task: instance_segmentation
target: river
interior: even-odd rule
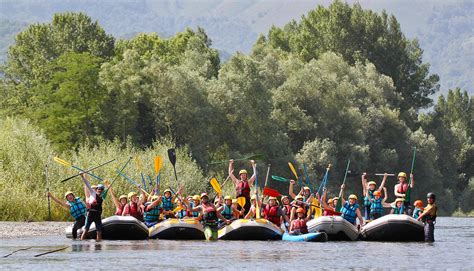
[[[462,218],[440,217],[436,226],[435,243],[422,243],[345,242],[309,243],[293,243],[281,241],[219,241],[215,242],[197,241],[167,241],[163,240],[133,241],[73,241],[63,236],[44,236],[0,239],[0,270],[23,269],[21,270],[72,270],[76,269],[127,270],[147,270],[154,269],[177,270],[205,269],[226,270],[248,269],[261,270],[284,270],[303,269],[307,270],[324,269],[425,269],[429,268],[442,269],[461,269],[474,270],[474,218]],[[67,246],[65,250],[37,257],[35,255]],[[23,248],[29,249],[16,252],[8,257],[2,256]]]

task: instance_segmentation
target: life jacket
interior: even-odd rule
[[[250,186],[248,182],[248,180],[244,181],[239,181],[239,182],[236,189],[237,195],[237,197],[243,197],[250,198]]]
[[[91,200],[90,198],[89,200],[90,207],[89,205],[89,211],[102,212],[102,208],[103,198],[97,194],[96,194],[95,198]]]
[[[416,207],[415,208],[413,212],[413,218],[418,219],[420,215],[422,212],[422,210],[420,208]]]
[[[143,205],[145,206],[144,211],[144,221],[147,222],[154,222],[159,220],[160,214],[160,209],[162,209],[158,206],[155,207],[151,209],[148,208],[149,205],[151,205],[151,202],[147,202]]]
[[[434,210],[434,214],[428,215],[426,215],[422,218],[423,222],[430,221],[436,221],[437,215],[437,208],[436,204],[428,204],[425,208],[425,210],[428,209]],[[429,208],[430,207],[432,208]]]
[[[85,216],[86,210],[87,209],[86,204],[79,198],[81,197],[76,197],[74,201],[68,201],[68,205],[70,206],[70,213],[76,220],[82,217],[83,216]]]
[[[126,205],[120,204],[120,207],[116,208],[115,216],[116,215],[117,215],[121,216]]]
[[[128,213],[127,211],[128,215],[129,215],[138,219],[139,220],[141,220],[143,216],[139,207],[137,203],[131,202],[127,204],[129,206],[127,207]]]
[[[162,197],[162,207],[165,211],[169,211],[173,210],[173,208],[172,197],[166,198],[167,197]]]
[[[404,182],[403,184],[399,184],[398,189],[397,187],[397,192],[401,194],[406,194],[406,193],[408,189],[408,183]]]
[[[282,206],[284,206],[285,214],[288,216],[286,217],[290,217],[291,211],[291,205],[289,204],[285,205]]]
[[[266,219],[273,223],[277,226],[279,227],[281,224],[281,220],[279,215],[278,214],[279,206],[277,205],[274,206],[266,205],[264,209],[264,215],[265,219]]]
[[[383,214],[384,210],[382,203],[382,198],[378,198],[380,199],[373,199],[370,206],[370,213],[373,214]]]
[[[223,217],[227,219],[231,219],[233,216],[232,206],[224,205],[224,207],[221,213]]]
[[[353,224],[355,224],[356,218],[357,217],[356,210],[357,210],[359,206],[356,202],[354,205],[350,205],[347,201],[341,209],[341,216],[349,222]]]
[[[332,216],[337,215],[335,211],[329,208],[325,208],[323,214],[323,216]]]
[[[181,219],[185,217],[186,215],[187,217],[187,211],[184,209],[181,210],[176,213],[176,216]]]
[[[207,225],[216,225],[217,217],[217,213],[215,208],[216,207],[210,204],[201,204],[204,213],[203,218],[204,223]]]
[[[393,209],[394,210],[393,214],[404,214],[404,207],[403,205],[399,208],[395,206],[391,208]]]
[[[369,189],[368,191],[369,197],[365,196],[364,199],[364,206],[368,207],[372,205],[371,204],[370,199],[374,199],[373,191],[374,193],[375,191],[376,190],[371,190]]]
[[[192,212],[190,216],[194,217],[196,217],[194,218],[199,217],[200,213],[198,212]],[[192,208],[196,207],[195,206],[194,202],[192,202],[190,203],[191,207]]]
[[[294,220],[293,229],[294,231],[299,230],[299,231],[301,234],[305,234],[308,233],[307,224],[306,226],[306,221],[303,219],[297,218],[299,219]]]

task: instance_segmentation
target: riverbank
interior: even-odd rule
[[[10,222],[2,221],[0,224],[0,239],[6,239],[24,237],[36,236],[57,235],[64,235],[64,231],[66,227],[73,223],[69,222]]]

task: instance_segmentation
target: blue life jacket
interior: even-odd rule
[[[85,216],[87,207],[86,206],[84,202],[79,198],[81,197],[77,197],[76,196],[75,201],[68,201],[68,205],[70,206],[70,213],[76,220],[83,216]]]
[[[413,218],[418,219],[420,215],[422,212],[422,210],[420,208],[416,207],[415,208],[413,214]]]
[[[185,217],[187,213],[185,209],[183,209],[178,212],[177,213],[177,217],[181,219]]]
[[[162,208],[166,211],[174,210],[173,209],[172,197],[168,198],[167,198],[163,196],[162,199]]]
[[[157,206],[147,211],[147,205],[148,207],[151,203],[152,202],[147,202],[143,205],[145,206],[144,211],[144,221],[147,222],[154,222],[159,220],[160,212],[160,206]]]
[[[233,214],[231,206],[230,207],[226,205],[224,205],[224,208],[221,213],[223,217],[227,219],[231,219],[233,216]]]
[[[403,214],[405,213],[403,209],[404,209],[404,208],[403,204],[400,208],[395,207],[397,206],[391,208],[394,210],[393,214]]]
[[[351,206],[347,200],[346,202],[343,207],[342,207],[340,212],[343,214],[341,216],[349,222],[353,224],[354,224],[357,216],[356,211],[358,208],[359,206],[356,202],[355,204]]]
[[[373,214],[382,214],[384,213],[384,209],[382,203],[382,198],[376,199],[374,198],[372,202],[371,201],[370,209],[370,213]]]
[[[368,206],[367,207],[371,206],[371,203],[368,197],[366,195],[364,198],[364,206]],[[370,199],[374,199],[373,191],[374,192],[376,191],[374,190],[370,190],[369,188],[368,192]]]
[[[192,212],[192,217],[199,217],[200,213],[201,212]],[[195,208],[195,203],[193,202],[190,203],[191,207],[191,208]]]

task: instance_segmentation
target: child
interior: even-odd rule
[[[418,218],[423,211],[424,210],[422,201],[420,200],[416,200],[414,203],[414,207],[413,218],[418,219]]]
[[[395,201],[395,206],[392,207],[391,214],[406,214],[404,209],[404,199],[402,198],[397,198]]]
[[[305,219],[306,211],[306,210],[300,207],[296,210],[297,218],[291,222],[290,231],[289,229],[289,234],[294,235],[306,234],[308,231],[306,223],[310,218],[312,216],[306,216],[306,218]]]
[[[373,181],[367,182],[366,173],[363,173],[361,177],[364,198],[364,207],[365,211],[364,213],[365,219],[368,219],[370,215],[370,209],[371,203],[370,199],[374,198],[373,192],[377,191],[381,192],[384,187],[385,183],[389,174],[385,173],[382,181],[380,186],[377,190],[376,187],[376,182]]]
[[[374,191],[373,196],[374,194],[374,198],[369,198],[370,204],[371,202],[370,208],[370,212],[369,216],[370,220],[374,220],[383,216],[384,212],[384,207],[386,204],[385,202],[387,199],[386,187],[382,188],[384,189],[385,195],[383,199],[381,197],[381,192],[379,191]],[[368,194],[367,197],[369,197]]]
[[[73,239],[77,239],[77,230],[81,228],[85,224],[86,206],[84,202],[79,197],[75,197],[72,191],[67,191],[65,194],[66,202],[63,202],[54,197],[49,191],[47,195],[62,207],[69,211],[75,220],[72,231]]]

